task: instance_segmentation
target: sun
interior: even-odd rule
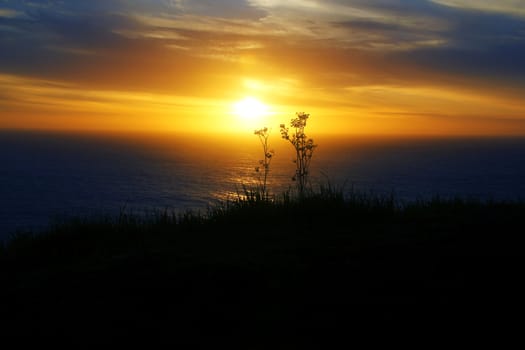
[[[235,114],[242,119],[252,121],[257,121],[268,114],[268,106],[263,103],[259,100],[253,97],[245,97],[245,98],[237,102],[233,105],[233,109]]]

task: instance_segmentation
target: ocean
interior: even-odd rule
[[[0,131],[0,239],[4,239],[17,230],[41,230],[56,221],[73,216],[118,215],[122,210],[143,213],[164,209],[182,212],[188,210],[205,212],[208,208],[237,195],[244,185],[253,185],[257,180],[255,169],[263,155],[259,141],[254,134],[243,137],[229,137],[217,135],[121,134],[104,134]],[[330,137],[313,137],[318,145],[313,156],[310,172],[312,186],[329,183],[345,191],[356,190],[369,193],[393,195],[401,203],[429,199],[436,196],[505,200],[525,200],[525,138],[409,138]],[[270,168],[268,187],[272,193],[279,194],[295,184],[291,179],[294,173],[293,148],[277,135],[272,135],[269,146],[276,149]]]

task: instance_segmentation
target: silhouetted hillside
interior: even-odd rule
[[[56,225],[41,235],[19,234],[6,243],[1,255],[3,334],[24,339],[55,339],[73,344],[95,344],[109,338],[111,344],[184,344],[188,346],[239,345],[244,348],[321,348],[333,341],[363,336],[364,332],[400,329],[437,335],[442,331],[441,339],[450,336],[452,328],[464,335],[463,327],[474,327],[480,331],[502,327],[510,331],[517,326],[513,317],[522,306],[521,268],[525,210],[525,203],[485,202],[440,199],[397,207],[393,198],[378,198],[354,194],[348,198],[330,190],[299,200],[285,198],[272,202],[253,198],[243,199],[211,209],[207,214],[166,212],[147,218],[122,213],[119,218],[78,219]]]

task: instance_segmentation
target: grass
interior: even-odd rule
[[[2,316],[8,323],[5,334],[77,341],[94,341],[106,338],[135,342],[146,337],[151,342],[196,344],[241,343],[243,348],[284,348],[325,347],[330,340],[359,336],[361,330],[401,327],[413,331],[423,328],[461,327],[466,324],[479,327],[513,326],[512,315],[522,299],[520,262],[523,256],[525,203],[455,199],[436,199],[399,205],[394,197],[376,196],[352,191],[346,195],[339,189],[327,185],[298,199],[290,194],[271,199],[246,190],[245,195],[209,209],[206,213],[164,211],[141,216],[123,212],[119,217],[79,218],[55,224],[42,234],[18,233],[6,242],[0,251]]]

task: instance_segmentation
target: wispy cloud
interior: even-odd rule
[[[8,18],[21,17],[24,15],[23,12],[18,11],[11,9],[0,8],[0,18]]]
[[[242,89],[253,91],[255,85],[275,87],[260,90],[278,102],[311,103],[337,106],[351,110],[374,102],[381,111],[398,108],[407,114],[411,108],[427,114],[435,111],[408,103],[411,97],[420,101],[429,101],[429,94],[437,96],[431,103],[446,103],[460,111],[461,104],[441,93],[449,89],[459,96],[482,96],[470,101],[496,114],[496,109],[515,117],[520,109],[513,109],[517,96],[525,92],[525,7],[524,1],[410,0],[289,0],[200,0],[100,0],[38,1],[2,0],[0,4],[0,75],[78,86],[89,91],[114,91],[136,93],[169,94],[191,98],[230,99]],[[252,81],[252,87],[246,87],[246,81]],[[407,102],[400,107],[396,101]],[[378,85],[385,89],[379,94]],[[72,100],[77,97],[63,94]]]
[[[500,13],[505,14],[509,16],[525,16],[525,3],[520,0],[500,0],[496,1],[492,0],[432,0],[433,2],[447,6],[458,8],[474,10],[487,12],[492,13]]]

